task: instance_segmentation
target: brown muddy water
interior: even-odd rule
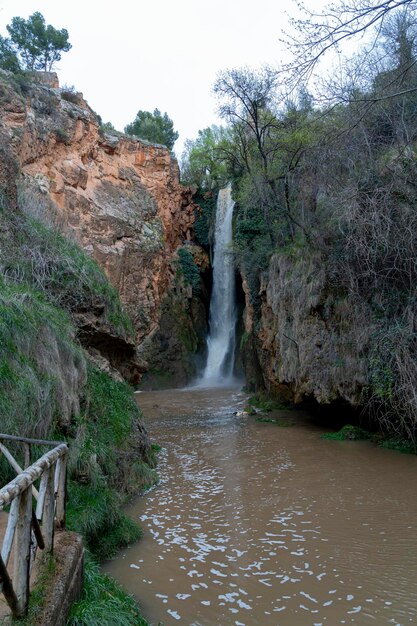
[[[153,440],[164,446],[159,458],[160,484],[131,506],[128,513],[144,527],[144,537],[103,568],[139,600],[144,616],[152,623],[210,626],[216,624],[242,626],[394,625],[417,624],[417,458],[379,448],[368,442],[339,442],[320,439],[321,430],[299,411],[281,413],[296,423],[288,427],[256,422],[254,417],[234,415],[245,405],[246,396],[237,389],[209,390],[202,389],[139,393],[137,397]]]

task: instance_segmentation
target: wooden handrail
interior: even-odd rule
[[[51,553],[53,549],[54,527],[65,527],[66,477],[66,462],[68,454],[68,445],[62,442],[47,442],[43,440],[33,440],[0,434],[0,439],[22,442],[25,446],[33,444],[57,445],[43,455],[23,471],[18,463],[2,443],[0,449],[19,475],[0,490],[0,511],[10,504],[7,528],[1,549],[0,562],[0,590],[5,596],[14,617],[21,617],[27,613],[29,594],[29,578],[37,547]],[[14,568],[12,577],[8,572],[7,566],[14,545]],[[32,501],[35,490],[37,498],[36,513],[33,509]],[[34,482],[40,478],[39,493],[34,489]]]
[[[0,451],[18,475],[24,471],[19,464],[10,452],[5,445],[0,442]],[[39,495],[35,487],[32,487],[33,495],[37,500]],[[25,458],[25,466],[30,466],[30,458],[27,463]],[[25,449],[25,457],[27,455]],[[24,444],[25,446],[28,444]],[[30,450],[29,455],[30,457]]]
[[[11,435],[0,433],[0,440],[5,440],[17,442],[26,443],[32,445],[40,445],[57,446],[65,442],[68,447],[68,442],[58,441],[54,441],[39,439],[34,439],[30,438]]]
[[[0,511],[12,501],[12,500],[23,492],[39,478],[43,472],[56,462],[59,458],[68,453],[68,446],[64,443],[62,443],[52,450],[46,453],[39,459],[0,490]]]

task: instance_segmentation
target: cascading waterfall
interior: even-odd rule
[[[235,276],[233,258],[230,248],[232,241],[232,222],[234,203],[231,196],[231,184],[219,191],[216,214],[215,236],[213,260],[213,284],[209,317],[209,335],[207,339],[207,346],[208,350],[207,363],[200,383],[204,385],[224,385],[232,382],[233,376],[235,345],[236,314],[235,295]]]

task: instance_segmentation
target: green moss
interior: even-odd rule
[[[278,426],[283,427],[287,427],[295,425],[295,421],[291,419],[285,418],[274,419],[260,416],[260,417],[255,418],[257,422],[270,423],[276,424]]]
[[[244,331],[241,337],[240,344],[240,350],[242,351],[246,344],[249,340],[251,336],[251,332]]]
[[[260,410],[264,412],[271,412],[277,410],[289,410],[293,407],[290,404],[269,396],[263,392],[258,392],[249,398],[248,402],[251,407],[255,407]]]
[[[372,436],[372,441],[376,443],[381,447],[388,449],[395,450],[407,454],[417,454],[417,446],[412,442],[401,437],[396,437],[386,436],[379,433]]]
[[[169,320],[172,330],[172,334],[178,338],[187,353],[195,353],[198,348],[198,337],[191,320],[191,311],[187,302],[184,306],[184,301],[180,301],[174,297],[171,297],[164,305],[164,314],[168,314]],[[159,373],[163,375],[166,371],[160,369]]]
[[[372,435],[371,433],[359,427],[348,424],[342,427],[342,429],[337,432],[331,433],[326,433],[320,436],[323,439],[336,440],[340,441],[349,440],[367,440],[371,439]]]
[[[113,557],[121,548],[138,540],[142,533],[141,528],[121,511],[125,500],[114,488],[108,487],[104,481],[99,481],[95,484],[80,484],[70,479],[68,486],[67,527],[83,535],[86,544],[96,559],[101,560]]]
[[[113,557],[122,547],[140,539],[141,528],[121,511],[129,493],[135,493],[155,482],[157,477],[154,469],[156,449],[144,448],[143,435],[138,431],[142,416],[133,396],[132,389],[126,383],[114,381],[105,373],[89,365],[83,413],[73,425],[73,452],[68,488],[67,523],[68,527],[81,533],[94,559],[102,560]],[[100,572],[98,566],[89,558],[87,562],[82,599],[73,606],[68,626],[111,626],[146,625],[133,598],[111,579]]]
[[[320,436],[323,439],[343,441],[348,440],[369,440],[381,447],[397,451],[408,454],[417,454],[417,446],[412,442],[399,436],[391,436],[381,432],[373,433],[358,427],[347,424],[340,431],[333,433],[327,433]]]

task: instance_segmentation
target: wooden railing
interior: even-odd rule
[[[66,477],[66,465],[68,453],[67,443],[24,438],[0,434],[0,451],[17,473],[17,477],[0,490],[0,511],[10,506],[6,531],[2,542],[0,560],[0,590],[4,595],[14,617],[21,617],[27,613],[29,596],[30,575],[38,548],[52,554],[55,527],[63,528],[65,523]],[[16,442],[23,446],[26,470],[22,468],[3,442]],[[30,465],[31,445],[55,446]],[[13,550],[13,572],[10,576],[8,566]],[[39,491],[33,484],[39,479]],[[37,501],[36,508],[33,507],[33,497]]]

